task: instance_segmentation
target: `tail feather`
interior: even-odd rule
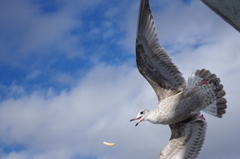
[[[221,84],[219,84],[216,90],[217,91],[219,91],[223,89],[223,85]]]
[[[210,71],[206,71],[203,76],[205,78],[209,78],[210,75],[211,77],[211,72]]]
[[[211,74],[209,77],[210,80],[217,78],[215,74]]]
[[[207,70],[203,69],[201,71],[200,69],[199,76],[200,77],[205,77],[203,76],[206,71]]]
[[[217,92],[217,98],[219,98],[223,97],[226,93],[224,90],[221,90]]]
[[[198,86],[204,91],[206,97],[205,100],[205,106],[201,110],[211,115],[221,118],[223,114],[227,113],[226,112],[227,104],[226,106],[227,101],[224,97],[226,93],[223,89],[223,85],[221,83],[220,85],[220,80],[216,75],[211,73],[209,70],[204,69],[200,70],[197,70],[194,72],[189,76],[188,85],[189,88],[194,88]],[[205,84],[200,83],[205,79],[208,82]]]

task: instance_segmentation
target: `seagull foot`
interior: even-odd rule
[[[203,115],[203,114],[199,116],[198,119],[203,120],[205,120],[204,116]]]
[[[197,85],[200,86],[206,84],[208,84],[207,80],[205,79],[204,79]]]

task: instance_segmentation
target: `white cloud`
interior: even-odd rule
[[[26,80],[29,81],[27,80],[32,80],[39,76],[42,72],[40,70],[36,70],[30,73],[30,74],[26,76]]]
[[[136,68],[132,68],[128,66],[114,67],[99,65],[91,71],[85,78],[80,81],[79,85],[69,92],[62,91],[59,95],[47,98],[40,92],[36,92],[29,96],[25,96],[19,99],[10,99],[5,101],[0,104],[1,138],[4,143],[8,144],[19,143],[23,144],[28,148],[22,152],[14,152],[8,155],[21,157],[23,154],[32,158],[70,158],[76,154],[80,154],[84,156],[92,155],[101,158],[132,158],[136,157],[142,159],[150,157],[157,158],[160,150],[165,144],[170,136],[170,131],[168,126],[153,125],[147,122],[141,123],[138,127],[134,127],[134,123],[130,123],[129,120],[136,115],[138,111],[144,108],[154,108],[157,103],[157,99],[151,87],[138,72]],[[235,148],[240,143],[236,143],[234,138],[238,135],[239,128],[227,123],[234,119],[238,121],[239,117],[236,112],[237,106],[237,102],[233,102],[239,93],[236,87],[231,87],[231,79],[225,79],[228,73],[223,73],[224,84],[226,93],[236,97],[228,98],[229,102],[228,112],[223,119],[216,119],[207,115],[205,116],[208,123],[207,137],[200,158],[205,158],[209,156],[221,158],[219,150],[225,149],[224,153],[231,152],[233,156],[228,154],[229,159],[238,156],[231,149],[227,149],[226,145],[234,143]],[[116,147],[108,147],[102,145],[102,141],[116,142]],[[226,133],[231,133],[231,137],[226,137]],[[231,77],[236,78],[240,74],[236,74]],[[211,151],[207,150],[211,147]]]
[[[13,0],[14,1],[10,1],[2,2],[1,9],[0,22],[1,26],[0,30],[1,34],[0,43],[1,41],[0,47],[2,51],[0,56],[2,63],[11,65],[16,66],[23,66],[22,61],[27,59],[31,57],[39,56],[42,58],[49,54],[56,53],[65,54],[69,57],[81,56],[83,54],[79,41],[84,39],[84,37],[78,36],[71,34],[72,30],[77,28],[82,30],[82,19],[84,11],[86,11],[91,8],[95,8],[101,1],[93,1],[89,2],[85,1],[61,1],[64,5],[57,11],[53,13],[43,14],[40,5],[27,0],[21,2]]]
[[[155,95],[148,85],[143,79],[133,83],[131,81],[137,77],[140,77],[136,69],[129,68],[128,66],[123,66],[119,68],[100,66],[94,69],[87,77],[80,82],[79,86],[69,92],[62,92],[60,95],[49,98],[44,97],[40,92],[36,92],[29,96],[25,96],[19,99],[10,99],[1,103],[0,107],[1,111],[0,116],[1,125],[0,132],[3,143],[10,144],[19,143],[25,145],[31,154],[33,154],[32,158],[43,155],[46,159],[52,157],[47,157],[49,153],[51,154],[58,151],[67,151],[68,155],[64,155],[59,158],[68,158],[78,153],[87,156],[90,154],[103,157],[106,154],[112,156],[107,152],[108,147],[102,145],[102,140],[109,140],[116,141],[117,145],[123,148],[127,144],[137,146],[137,142],[130,143],[131,139],[126,140],[125,136],[136,136],[141,137],[141,134],[133,134],[127,127],[135,130],[133,123],[129,123],[130,118],[136,115],[138,108],[133,112],[134,105],[149,105],[146,102],[147,98],[154,99]],[[150,90],[150,97],[143,94],[136,94],[140,90],[139,85],[143,85],[142,89]],[[131,101],[126,103],[126,98]],[[44,154],[39,153],[38,151],[44,152]],[[93,154],[92,150],[97,150]],[[58,157],[53,155],[53,158]],[[15,153],[9,155],[16,155]]]
[[[28,95],[24,92],[24,88],[20,86],[10,89],[12,93],[20,92],[21,98],[10,98],[0,103],[0,142],[8,145],[21,144],[25,146],[25,150],[8,154],[1,154],[0,158],[39,158],[50,159],[54,158],[67,159],[78,155],[83,156],[95,156],[106,159],[135,158],[141,159],[158,157],[159,153],[170,137],[170,131],[168,126],[154,125],[145,121],[137,127],[128,121],[144,108],[154,108],[157,103],[157,99],[152,89],[148,83],[132,65],[136,61],[131,61],[131,63],[120,66],[109,66],[98,63],[87,75],[80,79],[77,85],[68,91],[54,92],[50,88],[46,96],[46,92],[36,91]],[[237,123],[240,119],[238,101],[239,89],[238,80],[240,76],[239,37],[239,33],[199,2],[193,1],[190,6],[184,6],[176,1],[166,2],[163,12],[159,11],[153,12],[156,20],[160,41],[167,45],[173,43],[177,49],[168,49],[174,61],[186,78],[193,70],[204,68],[209,69],[220,77],[226,91],[228,103],[227,113],[220,119],[205,115],[208,125],[205,143],[201,152],[199,158],[227,158],[234,159],[240,157],[238,150],[240,146],[238,139],[240,128]],[[129,11],[122,12],[126,18],[119,25],[127,31],[126,39],[120,42],[125,47],[134,49],[138,5],[137,1],[129,7]],[[102,144],[103,141],[115,142],[117,146],[109,147]],[[60,74],[59,77],[64,77],[64,82],[71,82],[72,78],[65,74]],[[199,46],[194,48],[191,44],[198,44],[199,39],[204,42]],[[155,5],[159,1],[153,1]],[[54,33],[53,37],[58,35]]]
[[[76,85],[77,81],[76,77],[73,77],[73,75],[69,73],[60,73],[56,75],[52,78],[52,82],[58,82],[59,84],[63,84],[68,86],[72,86]]]

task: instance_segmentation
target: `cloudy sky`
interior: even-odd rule
[[[159,153],[170,137],[170,128],[165,125],[155,125],[144,121],[137,127],[128,121],[137,115],[140,110],[146,108],[156,108],[157,98],[152,88],[137,70],[135,59],[135,47],[136,27],[139,5],[139,0],[40,0],[0,0],[0,144],[0,159],[133,159],[158,158]],[[228,105],[227,112],[221,120],[206,114],[204,115],[208,124],[205,142],[199,158],[204,159],[233,159],[240,158],[240,141],[239,136],[240,124],[236,121],[240,121],[240,107],[238,102],[240,91],[240,40],[239,33],[219,17],[199,0],[149,0],[155,18],[159,38],[161,43],[186,78],[193,70],[205,68],[210,70],[219,76],[227,94]],[[104,141],[117,143],[114,147],[108,147],[101,143]]]

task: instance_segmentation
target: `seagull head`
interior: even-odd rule
[[[148,114],[149,110],[147,109],[143,109],[145,110],[141,110],[138,114],[137,117],[130,120],[130,122],[135,120],[139,120],[138,121],[135,126],[136,126],[142,121],[146,120],[146,118]]]

